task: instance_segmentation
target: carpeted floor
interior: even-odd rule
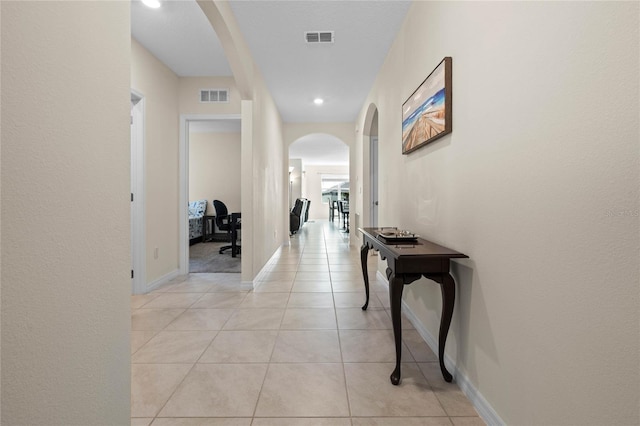
[[[241,273],[241,256],[239,253],[236,258],[232,258],[230,249],[221,254],[217,251],[223,246],[230,243],[212,242],[197,243],[189,247],[189,273],[207,273],[224,272]]]

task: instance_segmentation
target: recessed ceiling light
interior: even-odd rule
[[[142,0],[142,3],[151,8],[159,8],[161,5],[159,0]]]
[[[318,105],[322,105],[324,101],[322,98],[317,98],[313,100],[314,104]]]

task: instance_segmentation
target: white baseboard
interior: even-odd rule
[[[158,278],[153,281],[148,283],[146,287],[147,291],[148,292],[152,291],[165,284],[172,280],[180,275],[179,271],[180,270],[176,269]]]
[[[247,286],[248,284],[248,289],[253,289],[257,288],[257,287],[262,280],[263,277],[267,274],[268,274],[270,268],[269,267],[271,260],[271,258],[262,268],[259,272],[253,279],[252,281],[242,282],[243,289],[246,283]],[[274,255],[280,250],[279,248]]]
[[[445,353],[444,358],[444,362],[446,367],[452,374],[456,383],[469,400],[476,410],[481,418],[489,425],[505,425],[505,423],[483,396],[472,383],[456,366],[452,358]],[[435,354],[438,354],[438,341],[427,329],[417,317],[404,300],[402,302],[402,311],[420,335]],[[382,272],[378,271],[376,276],[381,280],[388,285],[388,281]]]

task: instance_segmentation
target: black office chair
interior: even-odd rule
[[[293,208],[290,213],[290,235],[292,235],[299,231],[302,226],[303,222],[302,217],[303,212],[303,208],[304,202],[300,199],[296,199],[295,204]]]
[[[234,238],[237,238],[237,233],[231,231],[234,231],[232,221],[233,219],[231,215],[229,215],[226,205],[222,202],[218,200],[214,200],[213,203],[216,213],[216,219],[215,217],[216,224],[220,230],[227,231],[228,237],[232,245],[224,246],[219,249],[219,253],[222,254],[226,250],[233,249]],[[237,230],[241,228],[241,224],[237,223],[234,230]],[[240,253],[240,245],[235,245],[237,253]]]

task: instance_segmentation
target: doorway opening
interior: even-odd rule
[[[131,154],[130,171],[131,201],[130,205],[131,217],[130,225],[131,243],[131,266],[132,294],[136,295],[146,293],[145,224],[145,193],[144,170],[145,141],[144,126],[144,118],[145,104],[144,97],[138,92],[131,90],[131,137],[130,144]]]
[[[349,172],[349,146],[337,137],[329,134],[319,133],[313,133],[302,137],[294,141],[289,148],[290,191],[289,208],[294,208],[297,199],[307,200],[309,208],[307,216],[309,220],[333,220],[344,221],[344,216],[340,216],[337,212],[338,208],[337,201],[343,202],[347,212],[350,191]],[[291,234],[295,234],[296,230],[290,228]],[[304,222],[300,221],[300,228],[304,227]],[[295,225],[298,221],[294,220],[290,222]]]
[[[371,104],[368,109],[363,130],[363,136],[364,156],[363,160],[364,168],[363,172],[364,176],[369,178],[363,179],[365,186],[363,193],[363,210],[365,214],[365,222],[366,226],[377,227],[379,220],[379,152],[378,121],[378,111],[375,105]]]
[[[185,207],[180,209],[180,273],[241,273],[241,257],[239,249],[234,250],[235,256],[229,250],[219,251],[224,246],[230,245],[230,232],[224,229],[220,229],[219,220],[227,221],[215,207],[214,200],[221,201],[227,208],[229,215],[241,211],[241,124],[240,115],[183,115],[180,120],[181,128],[180,155],[180,205]],[[241,237],[241,229],[236,234]],[[239,237],[236,241],[240,246]]]

